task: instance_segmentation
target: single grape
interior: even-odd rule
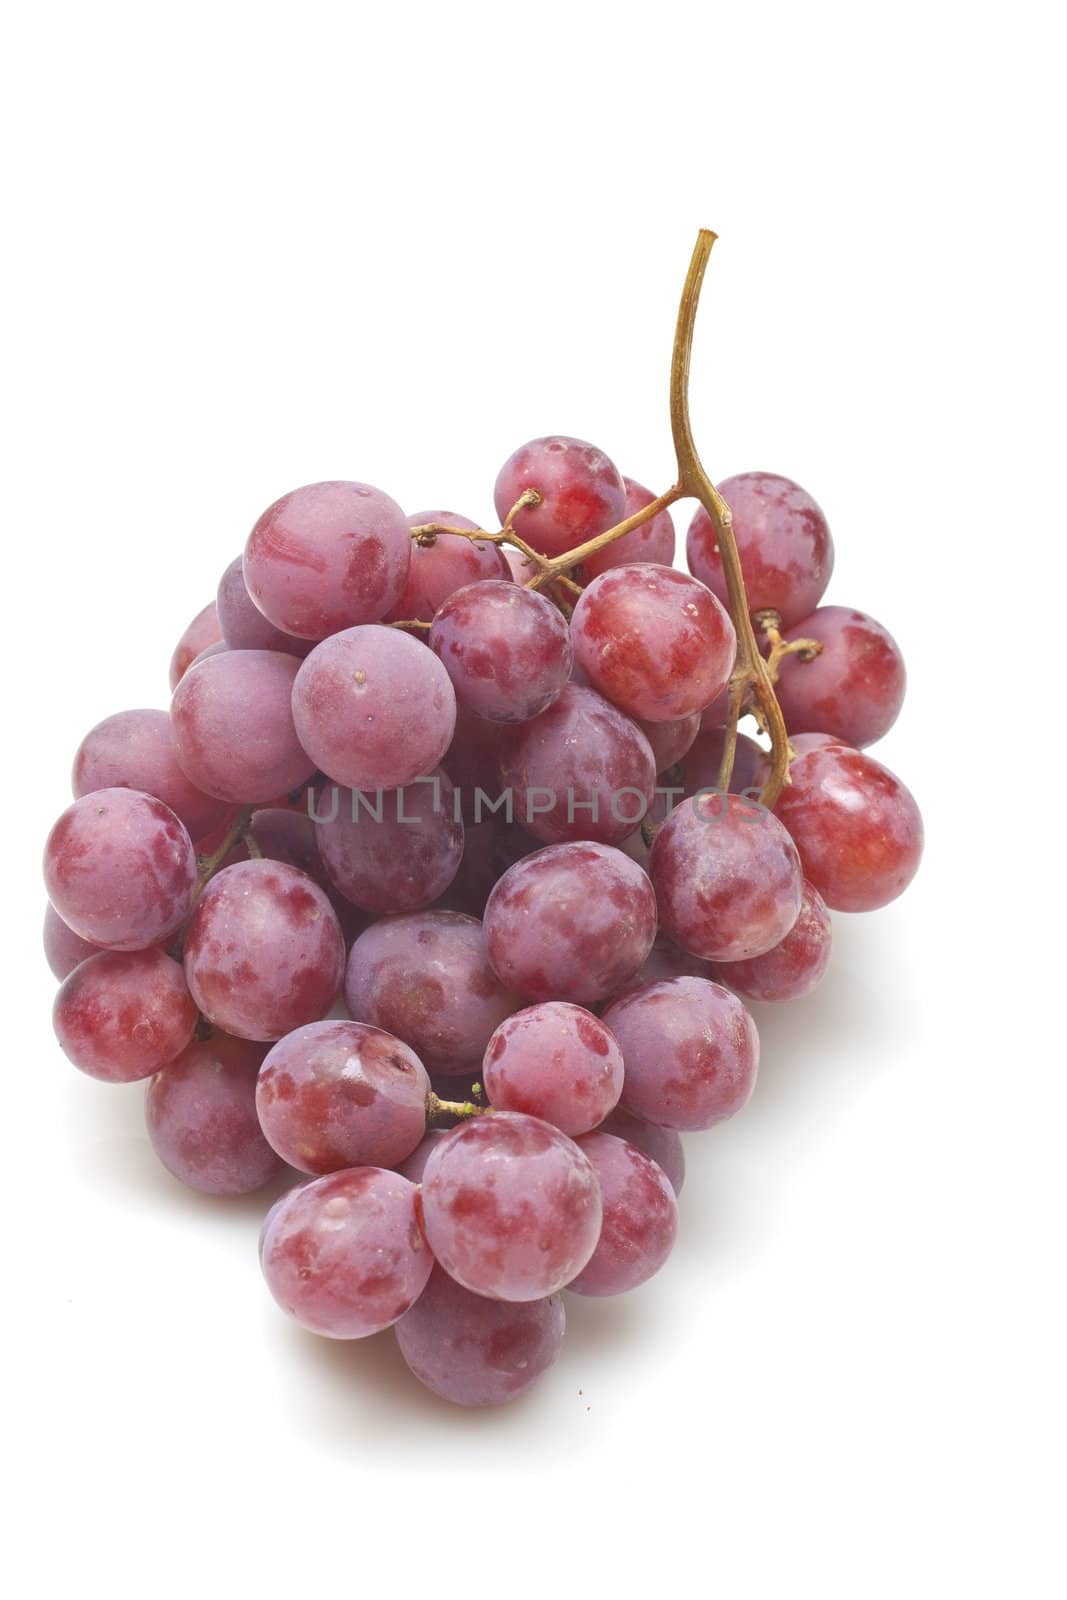
[[[46,906],[43,933],[43,943],[47,963],[54,976],[62,982],[79,964],[100,951],[100,947],[82,938],[66,925],[49,902]]]
[[[712,960],[730,961],[759,955],[781,942],[795,922],[800,910],[803,883],[800,860],[792,839],[777,818],[756,803],[736,795],[704,794],[683,801],[658,832],[651,853],[650,870],[664,932],[687,952]]]
[[[832,930],[830,917],[822,898],[810,884],[805,881],[800,913],[793,927],[781,943],[763,954],[751,959],[719,964],[713,971],[714,978],[748,1000],[778,1002],[804,997],[815,989],[826,972],[831,956]]]
[[[842,745],[829,745],[803,755],[790,766],[791,782],[777,801],[776,813],[796,843],[806,876],[832,910],[857,912],[877,909],[895,899],[908,886],[918,869],[923,847],[923,824],[916,802],[902,781],[868,754]]]
[[[808,658],[803,652],[786,655],[780,661],[776,693],[788,727],[800,731],[825,733],[858,748],[878,741],[896,721],[905,696],[906,672],[900,649],[887,630],[865,613],[838,606],[821,607],[783,634],[787,640],[810,638],[822,644],[820,652]]]
[[[617,1038],[624,1056],[625,1075],[621,1101],[622,1108],[652,1124],[681,1131],[705,1129],[735,1114],[747,1103],[755,1083],[759,1057],[759,1042],[755,1024],[742,1002],[721,985],[701,978],[678,977],[621,996],[604,1011],[603,1020]]]
[[[477,1075],[492,1031],[521,1004],[498,979],[489,962],[484,928],[478,920],[449,911],[431,910],[383,919],[359,937],[350,951],[345,982],[345,1002],[352,1017],[405,1039],[431,1072]]]
[[[145,949],[166,940],[180,927],[192,906],[197,880],[196,858],[187,830],[166,805],[149,795],[125,788],[109,788],[84,796],[69,806],[52,828],[45,846],[44,869],[47,894],[60,917],[77,935],[102,948],[128,950]]]
[[[669,567],[641,564],[615,568],[593,581],[578,600],[571,623],[575,655],[596,690],[628,714],[649,721],[667,721],[697,713],[713,700],[728,681],[736,652],[736,636],[727,610],[702,583]]]
[[[686,799],[704,790],[718,791],[722,758],[726,740],[726,728],[702,730],[681,762],[681,781]],[[729,786],[730,792],[756,798],[770,776],[771,764],[768,755],[756,741],[743,733],[737,732],[733,766]]]
[[[302,665],[293,687],[292,706],[299,740],[315,764],[335,782],[358,790],[397,789],[433,771],[449,746],[455,725],[456,704],[453,686],[441,662],[420,641],[398,629],[368,625],[337,633],[316,647]]]
[[[189,992],[180,964],[157,948],[133,951],[103,951],[80,963],[61,985],[54,1003],[53,1018],[56,1035],[65,1054],[76,1066],[91,1076],[109,1082],[130,1082],[148,1077],[179,1055],[192,1038],[197,1022],[197,1008]]]
[[[660,722],[650,722],[635,718],[636,723],[648,740],[653,753],[657,774],[663,773],[683,759],[692,746],[700,730],[701,720],[699,713],[693,713],[688,716]]]
[[[304,1172],[320,1174],[357,1166],[391,1166],[413,1153],[425,1133],[429,1078],[421,1061],[406,1043],[382,1030],[351,1021],[320,1021],[296,1029],[274,1045],[262,1063],[256,1094],[257,1111],[264,1134],[275,1150],[291,1165]]]
[[[361,483],[336,481],[311,484],[288,493],[269,507],[257,521],[247,541],[243,559],[244,581],[254,603],[279,630],[317,641],[354,626],[378,621],[397,603],[408,575],[412,542],[408,524],[399,505],[380,490]]]
[[[236,804],[269,801],[301,786],[314,773],[315,765],[302,748],[294,724],[291,701],[300,663],[294,657],[271,650],[236,650],[209,657],[187,672],[174,694],[170,712],[179,760],[188,777],[206,793]]]
[[[259,609],[249,594],[244,580],[242,556],[237,556],[225,569],[218,588],[216,606],[223,643],[231,650],[273,650],[302,658],[312,649],[313,641],[277,629]]]
[[[817,607],[831,576],[834,558],[833,544],[826,518],[814,499],[791,479],[765,472],[748,472],[726,479],[718,487],[733,513],[733,529],[751,613],[772,609],[780,615],[782,626],[789,627]],[[691,522],[687,540],[687,557],[690,571],[726,605],[728,596],[716,530],[707,512],[701,506]]]
[[[594,691],[569,683],[552,706],[520,729],[501,753],[501,777],[505,790],[511,790],[513,819],[546,844],[583,839],[617,845],[637,829],[651,804],[655,786],[655,759],[647,739],[634,722]]]
[[[214,1195],[242,1195],[258,1190],[282,1172],[284,1166],[261,1132],[255,1105],[256,1080],[266,1046],[215,1032],[207,1040],[194,1040],[146,1085],[145,1114],[148,1137],[160,1161],[173,1176],[194,1189]]]
[[[200,653],[210,646],[222,641],[222,634],[215,604],[213,600],[201,610],[184,631],[172,655],[169,671],[169,687],[174,690],[188,668]]]
[[[394,1172],[364,1167],[327,1175],[293,1189],[274,1206],[265,1221],[261,1243],[261,1264],[267,1284],[277,1303],[307,1329],[324,1336],[343,1339],[365,1337],[392,1325],[414,1304],[425,1287],[434,1263],[417,1224],[415,1186]]]
[[[626,493],[622,477],[608,457],[594,445],[567,436],[550,436],[533,440],[518,449],[503,466],[496,481],[493,500],[502,523],[527,489],[534,489],[542,498],[537,506],[525,506],[514,516],[513,529],[530,547],[548,556],[560,555],[624,520]]]
[[[613,1135],[636,1147],[658,1165],[666,1175],[676,1195],[680,1194],[684,1184],[686,1167],[684,1149],[680,1135],[674,1130],[657,1126],[633,1115],[620,1106],[615,1108],[600,1126],[599,1132]]]
[[[562,613],[543,596],[509,580],[472,583],[449,596],[435,614],[428,642],[447,670],[458,699],[478,715],[494,722],[524,723],[550,707],[569,679],[573,658],[570,630]]]
[[[503,1111],[473,1119],[450,1131],[431,1154],[424,1173],[421,1195],[422,1226],[434,1257],[450,1276],[474,1293],[505,1301],[530,1301],[555,1293],[582,1270],[595,1248],[601,1227],[601,1201],[593,1166],[573,1141],[551,1125],[529,1116]]]
[[[571,1003],[555,1001],[534,1005],[507,1018],[495,1030],[485,1051],[483,1083],[492,1107],[536,1116],[574,1137],[598,1126],[618,1102],[623,1082],[623,1060],[618,1045],[606,1027],[591,1012]]]
[[[191,992],[206,1018],[224,1031],[245,1039],[272,1041],[326,1014],[337,996],[343,978],[345,947],[338,921],[324,892],[306,874],[279,862],[254,859],[225,868],[207,884],[188,923],[184,947],[185,972]]]
[[[488,1299],[464,1289],[436,1266],[425,1291],[395,1327],[397,1342],[409,1369],[432,1393],[462,1406],[483,1406],[504,1403],[520,1396],[555,1363],[560,1353],[565,1325],[564,1301],[558,1294],[517,1304]]]
[[[501,579],[510,581],[510,570],[502,548],[489,541],[469,539],[458,535],[438,534],[431,545],[419,545],[413,541],[408,576],[400,597],[385,617],[385,621],[418,620],[431,622],[440,606],[458,589],[481,580]],[[437,510],[420,512],[407,518],[410,528],[435,524],[478,532],[478,524],[453,512]]]
[[[170,716],[165,710],[143,709],[116,713],[95,726],[82,741],[74,758],[71,787],[76,798],[104,788],[130,788],[155,797],[169,807],[184,825],[193,840],[201,839],[228,816],[227,804],[195,787],[180,765]]]
[[[408,1157],[396,1164],[395,1170],[414,1184],[420,1185],[430,1156],[450,1129],[442,1126],[427,1128],[420,1143]]]
[[[661,981],[680,976],[711,978],[714,974],[711,963],[684,951],[663,935],[657,935],[653,946],[639,968],[616,992],[616,996]]]
[[[638,563],[653,563],[671,567],[675,552],[675,527],[669,511],[665,509],[651,519],[589,557],[581,565],[583,580],[588,583],[606,571],[624,565]],[[624,476],[625,498],[624,509],[619,521],[625,520],[652,503],[656,497],[648,489],[631,479]]]
[[[485,921],[490,961],[504,985],[532,1001],[556,999],[589,1005],[618,990],[639,967],[650,951],[656,932],[656,898],[647,874],[618,850],[598,843],[584,842],[548,847],[520,860],[503,875],[488,900]]]
[[[327,784],[316,798],[314,814],[319,851],[326,871],[340,893],[365,910],[378,913],[410,911],[426,907],[445,891],[455,876],[464,850],[464,824],[454,819],[453,788],[445,772],[439,770],[401,789],[364,794]]]
[[[675,1192],[665,1172],[641,1150],[622,1139],[602,1130],[586,1134],[577,1141],[594,1168],[602,1195],[603,1223],[597,1246],[583,1271],[568,1285],[572,1292],[599,1297],[624,1293],[647,1281],[661,1268],[672,1251],[678,1229],[678,1208]]]

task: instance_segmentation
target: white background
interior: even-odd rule
[[[1035,4],[753,5],[142,5],[21,6],[5,27],[0,110],[5,157],[4,360],[5,1024],[5,1440],[12,1462],[14,1594],[150,1595],[710,1593],[734,1597],[1047,1596],[1062,1592],[1063,1339],[1062,758],[1064,234],[1052,7]],[[520,441],[551,430],[588,436],[657,490],[672,479],[665,382],[677,297],[697,226],[717,229],[694,355],[694,430],[714,476],[760,467],[795,475],[826,507],[839,551],[830,600],[866,608],[893,628],[910,661],[911,698],[879,753],[912,784],[928,820],[928,858],[909,895],[879,916],[836,919],[836,963],[817,998],[760,1019],[765,1063],[755,1101],[735,1123],[691,1141],[681,1246],[660,1279],[626,1302],[576,1303],[563,1362],[525,1402],[491,1415],[455,1411],[409,1382],[388,1339],[338,1348],[286,1325],[257,1277],[258,1200],[220,1205],[184,1193],[155,1166],[140,1133],[140,1092],[94,1085],[63,1062],[48,1025],[52,985],[38,949],[39,851],[83,731],[118,708],[166,704],[170,649],[267,502],[300,482],[343,475],[378,483],[410,509],[440,505],[486,520],[497,466]]]

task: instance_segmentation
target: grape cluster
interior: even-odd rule
[[[73,799],[46,842],[46,955],[60,983],[53,1016],[60,1046],[79,1069],[106,1082],[146,1081],[147,1134],[163,1165],[185,1184],[214,1195],[245,1194],[301,1173],[266,1215],[260,1242],[263,1275],[276,1301],[309,1330],[349,1340],[392,1328],[411,1372],[438,1395],[468,1406],[508,1401],[528,1388],[559,1356],[568,1293],[604,1297],[635,1289],[663,1266],[674,1244],[685,1165],[680,1137],[735,1115],[754,1091],[760,1044],[746,1001],[785,1002],[811,993],[830,961],[831,912],[872,910],[899,895],[919,865],[922,821],[908,789],[865,750],[894,722],[904,693],[904,663],[889,633],[865,613],[819,605],[834,562],[829,526],[812,496],[783,477],[751,472],[724,483],[750,611],[732,618],[715,522],[702,507],[688,531],[689,574],[675,570],[672,517],[596,447],[553,436],[517,450],[497,477],[498,534],[445,510],[406,515],[388,495],[360,483],[329,482],[298,489],[267,509],[173,654],[171,708],[113,714],[87,734],[74,758]],[[728,685],[751,616],[792,735],[789,781],[771,811],[758,800],[771,760],[757,738],[738,734],[728,792],[717,781],[732,740]],[[583,558],[566,556],[618,527]]]

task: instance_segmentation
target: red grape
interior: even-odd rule
[[[524,1393],[559,1357],[565,1325],[565,1310],[559,1294],[518,1304],[488,1299],[464,1289],[437,1266],[418,1301],[395,1326],[395,1335],[405,1362],[416,1377],[436,1395],[460,1405],[481,1406],[505,1403]]]
[[[575,656],[595,689],[628,714],[651,721],[667,721],[699,712],[717,696],[730,677],[736,650],[736,635],[727,611],[709,590],[689,576],[668,567],[642,564],[616,568],[595,579],[584,591],[575,608],[572,621]]]
[[[599,1125],[617,1103],[622,1088],[623,1066],[621,1051],[607,1028],[590,1012],[574,1004],[556,1001],[539,1004],[511,1015],[497,1027],[485,1051],[483,1083],[493,1108],[526,1113],[539,1117],[571,1135],[583,1134]]]
[[[279,1305],[305,1327],[320,1335],[341,1339],[366,1337],[393,1324],[414,1304],[425,1287],[434,1263],[417,1224],[415,1186],[397,1174],[377,1168],[357,1168],[321,1177],[289,1192],[272,1209],[265,1220],[261,1244],[261,1264],[268,1287]]]
[[[247,540],[243,560],[244,580],[254,603],[279,630],[319,641],[343,629],[379,620],[396,604],[408,575],[412,542],[406,517],[397,503],[381,491],[361,483],[333,481],[307,485],[280,498],[261,515]]]
[[[395,1170],[415,1184],[421,1184],[426,1166],[433,1151],[451,1129],[443,1126],[427,1128],[420,1143],[407,1158],[396,1164]]]
[[[515,451],[499,472],[494,491],[496,511],[502,523],[527,488],[536,490],[542,497],[539,505],[523,507],[514,518],[513,529],[529,546],[548,556],[560,555],[624,520],[626,493],[622,477],[608,457],[593,444],[565,436],[548,436],[531,441]]]
[[[778,1002],[799,998],[812,992],[823,977],[830,961],[832,934],[831,920],[821,896],[809,883],[805,882],[800,913],[793,927],[782,942],[763,954],[749,959],[720,964],[714,970],[714,977],[747,999],[766,1002]]]
[[[65,924],[52,905],[47,903],[43,931],[43,942],[47,962],[54,976],[62,982],[79,964],[100,951],[100,947],[83,939]]]
[[[588,1005],[618,990],[639,967],[653,945],[656,929],[656,898],[647,874],[620,851],[592,841],[548,847],[520,860],[504,874],[491,895],[484,914],[489,953],[494,970],[509,989],[532,1000],[566,1000]]]
[[[517,731],[501,752],[501,776],[505,789],[511,789],[514,819],[547,844],[584,838],[615,845],[637,830],[651,803],[655,787],[655,761],[650,744],[634,722],[594,691],[569,683],[551,707]]]
[[[457,873],[464,847],[464,825],[454,819],[452,783],[442,770],[403,788],[366,795],[329,785],[319,794],[314,811],[319,850],[326,872],[341,894],[366,910],[379,913],[413,911],[427,906],[445,891]]]
[[[255,1105],[256,1080],[266,1047],[214,1031],[209,1039],[192,1041],[183,1052],[153,1077],[146,1087],[145,1113],[148,1136],[157,1156],[170,1173],[188,1186],[212,1195],[242,1195],[258,1190],[282,1172],[283,1164],[261,1132]]]
[[[418,620],[431,622],[443,602],[458,589],[481,580],[500,579],[510,581],[510,569],[502,548],[490,541],[469,539],[458,535],[438,534],[431,545],[419,545],[413,541],[408,576],[401,595],[385,617],[385,621]],[[449,511],[423,511],[406,518],[410,528],[437,523],[477,532],[478,524]]]
[[[313,774],[315,766],[298,739],[291,706],[292,694],[300,663],[293,657],[274,650],[233,650],[204,659],[185,675],[175,692],[170,711],[180,764],[191,780],[206,793],[233,803],[266,802],[299,787]]]
[[[803,881],[797,848],[779,820],[760,806],[738,796],[705,793],[683,801],[656,835],[649,866],[664,930],[684,950],[710,960],[730,961],[758,955],[780,943],[795,922],[800,909]]]
[[[673,1249],[678,1227],[678,1208],[675,1192],[662,1168],[637,1147],[603,1130],[587,1134],[578,1140],[579,1147],[592,1163],[601,1192],[603,1209],[602,1232],[588,1264],[569,1286],[572,1292],[599,1297],[624,1293],[647,1281],[660,1269]]]
[[[492,1032],[521,1002],[504,987],[489,964],[486,937],[481,923],[473,918],[438,909],[383,919],[357,938],[349,955],[344,995],[350,1016],[403,1038],[432,1072],[477,1075]]]
[[[180,964],[156,948],[133,951],[102,951],[79,964],[63,983],[55,999],[53,1019],[58,1042],[71,1061],[89,1075],[108,1082],[129,1082],[148,1077],[177,1056],[191,1040],[197,1023],[197,1008],[189,992]]]
[[[634,974],[616,991],[617,995],[674,977],[683,976],[710,978],[714,976],[711,963],[682,950],[663,935],[658,935],[646,958]]]
[[[718,487],[733,513],[733,528],[751,612],[774,610],[786,628],[816,608],[833,571],[834,547],[825,516],[813,498],[791,479],[765,472],[751,472],[726,479]],[[726,604],[728,597],[716,530],[707,512],[701,506],[693,518],[687,537],[687,558],[691,572]]]
[[[453,686],[441,662],[420,641],[398,629],[368,625],[337,633],[316,647],[301,666],[293,688],[292,705],[299,740],[315,764],[337,783],[359,790],[397,789],[434,770],[450,744],[455,724],[456,704]]]
[[[822,732],[858,748],[879,740],[896,721],[906,692],[906,669],[898,646],[886,629],[864,613],[838,606],[822,607],[785,632],[785,639],[812,638],[823,645],[819,653],[809,658],[798,652],[781,658],[776,693],[788,727],[799,732]]]
[[[533,1117],[502,1110],[457,1126],[433,1151],[426,1166],[421,1193],[423,1227],[433,1255],[449,1275],[474,1293],[506,1301],[530,1301],[552,1294],[572,1280],[588,1262],[600,1234],[602,1208],[594,1168],[575,1143],[556,1128]]]
[[[675,549],[675,530],[670,510],[663,510],[651,519],[584,560],[581,569],[584,580],[590,582],[604,572],[619,566],[636,563],[654,563],[669,566],[673,564]],[[625,500],[623,512],[617,521],[625,520],[651,503],[656,497],[647,488],[624,476]]]
[[[413,1153],[425,1133],[429,1079],[421,1060],[406,1043],[379,1029],[355,1021],[318,1021],[290,1032],[270,1049],[260,1069],[255,1099],[261,1127],[270,1144],[290,1165],[308,1173],[321,1174],[356,1166],[391,1166]]]
[[[77,798],[104,788],[130,788],[156,797],[174,812],[195,842],[216,827],[228,814],[227,804],[194,786],[179,763],[171,719],[165,710],[143,709],[116,713],[95,726],[83,739],[75,756],[72,775],[72,791]]]
[[[457,702],[456,725],[451,743],[443,759],[443,765],[461,798],[461,809],[464,819],[469,822],[489,820],[495,815],[503,823],[505,807],[495,814],[490,808],[501,796],[501,770],[506,754],[520,731],[513,725],[490,722],[467,709],[462,703]]]
[[[503,723],[526,722],[551,706],[569,679],[573,658],[570,630],[561,612],[540,594],[507,580],[472,583],[450,595],[436,612],[428,642],[448,672],[458,699],[479,716]]]
[[[718,791],[722,757],[726,740],[726,728],[702,730],[681,763],[681,778],[686,798],[705,790]],[[766,752],[752,739],[743,733],[737,732],[733,767],[729,787],[730,792],[756,798],[770,775],[770,761]]]
[[[259,609],[249,594],[244,580],[242,556],[237,556],[225,570],[218,586],[216,605],[223,643],[231,650],[274,650],[302,658],[310,651],[314,642],[276,628]]]
[[[639,719],[634,719],[648,740],[653,752],[657,773],[663,773],[682,759],[692,746],[700,730],[701,720],[699,712],[688,716],[661,722],[649,722]]]
[[[686,1163],[681,1137],[675,1130],[657,1126],[633,1115],[620,1106],[614,1109],[601,1125],[599,1132],[614,1135],[639,1149],[659,1166],[666,1175],[677,1196],[684,1186]]]
[[[215,1025],[241,1038],[265,1041],[278,1039],[294,1029],[322,1017],[329,1010],[341,987],[346,949],[337,919],[324,892],[304,872],[271,860],[252,860],[225,868],[207,884],[189,922],[184,947],[186,979],[201,1011]]]
[[[216,609],[216,604],[213,600],[201,610],[184,631],[172,655],[169,671],[169,683],[172,692],[192,662],[208,647],[222,641],[222,632]]]
[[[737,1113],[750,1097],[758,1070],[759,1042],[754,1022],[741,1001],[721,985],[699,978],[679,977],[621,996],[606,1009],[602,1018],[618,1040],[624,1056],[625,1074],[621,1105],[625,1110],[653,1124],[681,1131],[705,1129]]]
[[[795,757],[806,754],[815,749],[820,749],[833,745],[838,745],[844,742],[824,733],[790,733],[789,740]]]
[[[795,841],[805,874],[832,910],[872,911],[892,901],[909,885],[917,870],[923,849],[923,821],[913,797],[900,779],[868,754],[842,745],[829,745],[803,755],[790,766],[791,781],[778,800],[775,811]]]
[[[196,858],[187,830],[165,804],[149,795],[125,788],[109,788],[84,796],[68,807],[53,827],[46,843],[44,865],[47,894],[64,922],[81,937],[102,948],[128,950],[144,949],[162,942],[176,932],[190,911],[197,883]]]

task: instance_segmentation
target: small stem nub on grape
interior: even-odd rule
[[[463,1119],[469,1119],[489,1112],[491,1108],[484,1104],[478,1104],[473,1100],[464,1102],[444,1100],[432,1092],[427,1096],[426,1111],[428,1125],[432,1123],[437,1116],[448,1116]],[[481,1085],[474,1085],[472,1091],[481,1094]]]

